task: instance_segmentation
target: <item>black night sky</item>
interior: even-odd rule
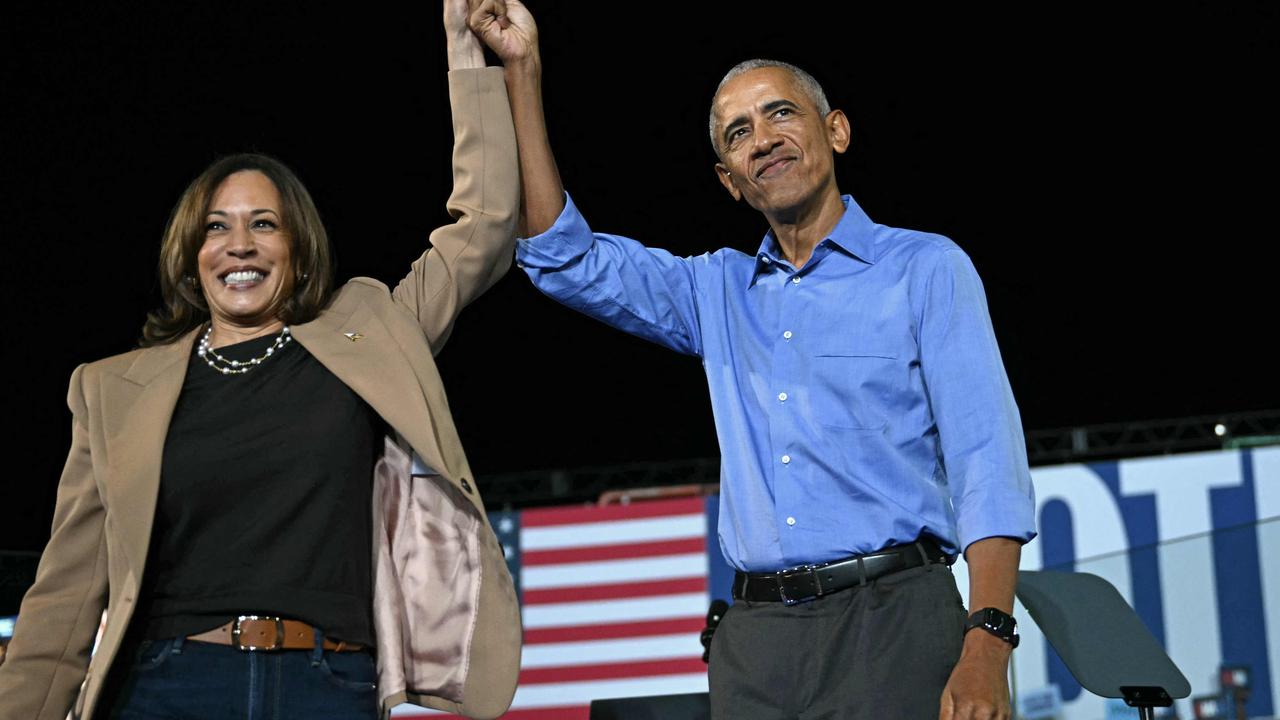
[[[921,6],[870,12],[845,3],[585,3],[530,0],[542,34],[549,121],[565,184],[597,230],[626,234],[685,255],[730,246],[753,252],[768,226],[750,207],[736,206],[713,178],[706,123],[710,95],[723,72],[740,59],[763,55],[809,68],[852,121],[854,145],[837,163],[841,183],[878,222],[944,233],[969,252],[982,276],[1011,381],[1028,430],[1280,407],[1275,349],[1277,141],[1274,80],[1279,35],[1274,4],[1169,3],[1147,13],[1071,5],[1005,12]],[[1,549],[37,550],[47,537],[56,483],[70,437],[65,382],[75,365],[131,349],[157,293],[155,262],[164,221],[186,182],[219,154],[251,149],[273,154],[295,168],[314,194],[338,251],[340,279],[366,274],[394,284],[446,214],[451,136],[438,5],[424,3],[412,12],[368,4],[138,3],[32,8],[2,19],[0,231],[6,256],[4,377],[10,385]],[[517,270],[463,314],[440,363],[469,459],[484,483],[484,474],[717,455],[701,364],[574,315],[539,295]]]

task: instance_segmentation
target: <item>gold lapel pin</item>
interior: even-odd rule
[[[345,337],[353,342],[358,341],[366,336],[358,332],[347,332],[343,333]]]

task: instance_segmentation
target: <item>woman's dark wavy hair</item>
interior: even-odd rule
[[[327,234],[311,196],[296,175],[280,161],[262,154],[244,153],[219,158],[193,180],[180,197],[169,218],[161,245],[158,271],[163,306],[148,314],[139,344],[143,347],[167,344],[209,320],[209,311],[203,294],[197,283],[197,255],[205,239],[207,216],[212,199],[218,187],[228,176],[241,171],[258,171],[270,179],[280,194],[283,229],[289,239],[294,280],[292,296],[284,300],[276,315],[287,324],[299,324],[314,319],[329,301],[333,286],[333,255]]]

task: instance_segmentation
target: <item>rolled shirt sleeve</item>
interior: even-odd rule
[[[1035,502],[1020,419],[990,321],[983,285],[967,254],[953,246],[935,254],[933,270],[926,277],[923,304],[918,319],[921,365],[940,440],[961,551],[977,540],[1000,536],[1027,542],[1035,536]]]

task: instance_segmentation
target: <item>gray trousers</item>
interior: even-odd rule
[[[941,693],[961,652],[966,613],[949,567],[935,564],[904,571],[809,602],[788,606],[781,603],[737,601],[724,616],[713,637],[709,670],[710,695],[713,720],[937,720]]]

